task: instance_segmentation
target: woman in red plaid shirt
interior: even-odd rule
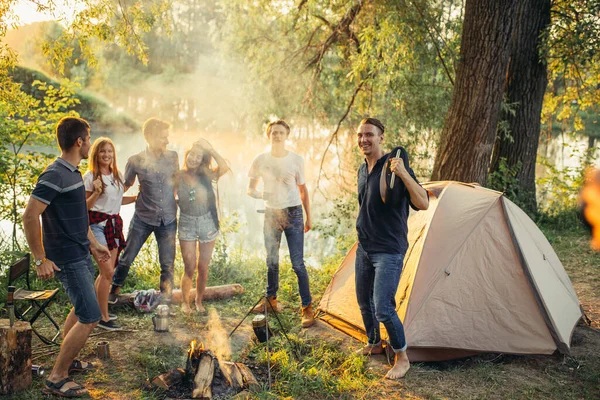
[[[123,233],[123,222],[119,214],[121,205],[129,204],[135,201],[136,196],[124,196],[124,192],[129,189],[123,184],[123,176],[118,170],[114,143],[109,138],[99,137],[93,144],[91,149],[89,170],[83,177],[87,198],[87,205],[89,212],[90,227],[98,242],[108,247],[111,254],[110,259],[104,262],[96,260],[100,272],[95,282],[96,292],[102,315],[102,319],[97,326],[107,330],[118,330],[122,329],[114,321],[116,316],[108,313],[108,297],[118,254],[126,245]]]

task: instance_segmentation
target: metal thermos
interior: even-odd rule
[[[43,377],[45,373],[45,368],[44,370],[43,366],[37,365],[32,365],[32,375],[35,376],[39,377]]]
[[[264,314],[257,314],[252,321],[252,326],[256,336],[258,340],[262,343],[267,341],[267,334],[269,338],[273,336],[272,332],[268,326],[266,318]]]
[[[15,321],[14,302],[14,297],[15,287],[13,286],[9,286],[8,289],[7,299],[7,303],[6,304],[10,322],[10,327],[13,327]]]
[[[158,305],[155,315],[152,318],[154,326],[154,330],[158,332],[169,332],[169,309],[168,305]]]

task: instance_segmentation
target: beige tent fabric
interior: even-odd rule
[[[510,237],[500,202],[495,200],[463,242],[453,249],[450,263],[437,264],[430,266],[438,271],[434,276],[435,286],[429,289],[422,307],[413,313],[412,298],[409,307],[409,314],[413,314],[410,320],[405,323],[406,336],[410,339],[410,346],[451,348],[512,353],[551,354],[556,347],[538,307]]]
[[[504,204],[517,241],[525,259],[525,266],[529,271],[536,289],[561,343],[568,348],[574,327],[581,316],[580,305],[579,301],[567,274],[547,239],[528,216],[517,206],[508,199],[504,198]]]
[[[323,311],[329,311],[339,319],[343,320],[352,325],[359,327],[364,331],[361,313],[357,303],[355,285],[355,276],[354,269],[356,254],[357,243],[355,243],[341,264],[323,295],[319,307]]]
[[[418,290],[413,289],[413,294],[410,299],[410,305],[406,315],[405,323],[409,324],[414,314],[422,307],[425,300],[437,282],[444,274],[444,268],[449,265],[460,247],[470,235],[492,205],[498,198],[497,192],[478,189],[466,185],[456,184],[448,184],[442,194],[437,208],[432,218],[424,247],[422,252],[417,275],[413,283]],[[477,190],[478,196],[469,196],[468,193]],[[409,231],[411,228],[411,220],[409,220]]]
[[[577,298],[567,275],[547,240],[527,215],[497,192],[472,185],[455,182],[435,182],[422,185],[431,193],[429,210],[411,214],[409,218],[409,246],[396,298],[398,312],[405,325],[411,361],[427,361],[457,358],[480,352],[498,352],[532,354],[550,354],[557,348],[557,342],[569,343],[570,334],[581,315]],[[355,245],[341,264],[325,293],[319,306],[320,318],[342,331],[366,341],[361,315],[356,301],[354,275]],[[382,325],[382,337],[387,337]],[[554,293],[560,294],[553,300]]]

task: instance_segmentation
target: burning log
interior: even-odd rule
[[[192,398],[208,399],[212,399],[212,393],[211,386],[214,375],[215,359],[211,352],[205,351],[199,356],[199,364],[193,383]]]
[[[172,398],[189,398],[191,390],[191,397],[203,399],[222,398],[228,398],[246,389],[257,390],[262,388],[248,367],[243,364],[226,361],[220,361],[210,350],[204,349],[203,343],[192,340],[187,355],[185,370],[177,368],[155,377],[147,387],[161,388],[167,391],[167,395]]]
[[[215,356],[209,350],[205,350],[202,343],[198,344],[194,339],[190,345],[190,349],[188,352],[188,356],[186,364],[186,377],[190,378],[193,382],[192,398],[212,399],[212,393],[211,386],[215,372]]]

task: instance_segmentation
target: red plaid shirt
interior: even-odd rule
[[[126,242],[123,233],[123,221],[119,214],[112,215],[100,212],[89,210],[89,220],[90,224],[97,224],[106,221],[106,224],[104,228],[104,233],[106,238],[108,249],[111,250],[117,248],[119,252],[126,247]],[[119,240],[118,247],[115,239]]]

